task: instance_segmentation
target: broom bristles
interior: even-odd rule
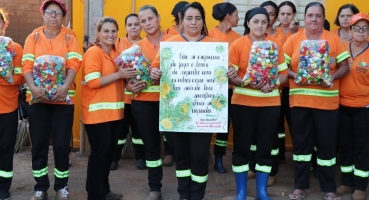
[[[126,141],[122,151],[122,158],[128,159],[129,158],[134,158],[135,156],[135,151],[132,141],[132,134],[130,129],[126,137]]]
[[[25,120],[19,120],[18,123],[18,127],[16,139],[16,144],[14,149],[14,153],[21,152],[25,141],[25,139],[29,133],[28,128],[28,122]]]

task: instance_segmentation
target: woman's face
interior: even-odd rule
[[[344,10],[343,8],[339,14],[339,19],[338,17],[339,21],[340,27],[346,28],[349,27],[349,23],[351,19],[351,18],[354,14],[350,8],[345,8]]]
[[[53,3],[51,3],[45,8],[44,13],[41,14],[44,23],[46,27],[61,27],[64,16],[63,15],[63,10],[57,4]]]
[[[304,17],[305,23],[305,29],[308,31],[322,31],[324,27],[324,21],[325,17],[323,13],[322,8],[319,6],[312,6],[308,8]]]
[[[117,38],[117,27],[114,23],[108,22],[104,22],[106,23],[103,23],[99,32],[97,32],[97,36],[100,40],[100,45],[105,46],[110,48],[115,42]]]
[[[281,7],[280,6],[278,18],[281,23],[282,26],[289,26],[294,19],[296,14],[294,13],[293,12],[292,8],[290,6],[286,5],[285,5]]]
[[[264,7],[267,11],[269,15],[269,25],[267,26],[271,26],[275,23],[276,19],[276,11],[274,7],[270,5]]]
[[[268,19],[266,15],[262,14],[257,14],[251,18],[250,21],[247,22],[248,26],[250,29],[250,34],[254,36],[255,37],[259,37],[263,36],[266,32],[266,31],[268,24]]]
[[[203,19],[199,10],[191,7],[189,8],[188,8],[184,14],[183,26],[184,30],[187,35],[194,36],[201,35],[201,32],[204,25],[204,23]]]
[[[237,27],[238,25],[239,18],[238,14],[238,10],[237,9],[230,15],[228,15],[229,19],[228,17],[230,23],[232,27]]]
[[[126,24],[126,29],[128,36],[132,37],[130,38],[135,38],[139,37],[141,30],[141,26],[137,16],[132,16],[128,18]]]
[[[159,30],[160,26],[160,18],[157,16],[155,14],[151,9],[145,9],[147,10],[140,11],[138,15],[141,26],[148,35],[151,35],[155,33]]]
[[[352,36],[353,40],[354,41],[359,42],[363,42],[367,41],[367,39],[369,35],[369,25],[368,21],[364,20],[359,20],[359,21],[355,23],[355,24],[351,26],[350,32]]]

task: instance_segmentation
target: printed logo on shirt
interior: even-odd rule
[[[359,62],[358,67],[356,67],[356,72],[365,74],[368,70],[369,64],[369,63],[363,62]]]

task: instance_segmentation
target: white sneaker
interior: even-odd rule
[[[65,187],[61,189],[58,191],[57,192],[55,198],[55,200],[64,200],[62,199],[67,200],[69,200],[69,197],[68,186],[65,186]]]
[[[48,196],[47,192],[39,191],[35,191],[35,193],[31,198],[31,200],[48,200]]]

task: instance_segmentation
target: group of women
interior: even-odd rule
[[[369,16],[361,12],[352,4],[343,5],[339,10],[335,22],[340,28],[335,32],[324,31],[325,11],[324,6],[316,1],[306,5],[304,16],[304,30],[295,20],[297,7],[289,1],[282,2],[279,6],[270,0],[246,12],[244,25],[245,29],[244,36],[239,35],[231,29],[237,26],[239,20],[237,8],[230,3],[221,3],[214,5],[212,15],[220,25],[207,31],[204,7],[198,2],[178,2],[174,14],[176,25],[164,32],[160,29],[160,16],[156,8],[150,5],[141,6],[137,14],[130,14],[124,19],[128,35],[118,39],[118,22],[110,17],[103,17],[96,24],[96,43],[86,51],[82,59],[74,32],[61,25],[67,11],[64,2],[60,0],[45,0],[40,9],[44,25],[29,35],[25,41],[24,50],[16,43],[12,43],[13,84],[0,77],[0,103],[0,130],[0,199],[10,199],[9,191],[13,175],[13,154],[17,129],[18,86],[26,82],[28,87],[27,100],[32,104],[27,108],[32,146],[32,169],[36,183],[31,200],[44,200],[48,198],[49,184],[47,158],[50,134],[53,142],[55,163],[54,174],[55,199],[69,199],[68,189],[70,140],[72,129],[74,106],[75,75],[82,67],[82,120],[85,125],[91,149],[87,170],[86,188],[89,200],[108,200],[121,199],[123,195],[110,191],[109,174],[111,167],[119,160],[121,148],[117,152],[117,145],[122,144],[129,125],[139,147],[136,156],[138,169],[148,168],[148,183],[150,190],[147,200],[159,200],[163,198],[161,192],[163,173],[161,157],[161,137],[158,126],[159,122],[160,41],[189,42],[228,42],[229,46],[229,116],[234,132],[234,147],[232,155],[232,169],[235,175],[236,189],[236,200],[245,200],[247,195],[247,180],[256,177],[257,199],[268,200],[267,187],[273,184],[278,170],[278,160],[284,159],[284,151],[278,152],[284,146],[281,121],[285,115],[290,129],[294,148],[293,157],[295,167],[294,190],[288,195],[288,199],[303,199],[310,185],[309,174],[313,151],[317,154],[316,162],[320,186],[326,200],[339,200],[341,194],[352,193],[352,200],[365,199],[369,175],[369,146],[365,139],[369,129],[369,87],[368,56]],[[185,133],[175,132],[164,135],[171,140],[175,159],[179,199],[204,199],[208,175],[208,161],[211,133]],[[329,46],[329,57],[330,79],[316,85],[295,82],[300,60],[300,46],[305,41],[325,41]],[[268,41],[277,46],[276,57],[279,87],[264,81],[246,84],[242,81],[248,67],[252,45],[264,41]],[[125,80],[137,76],[134,69],[117,67],[114,60],[121,52],[134,44],[138,45],[150,64],[149,73],[155,84],[148,86],[140,82],[133,83]],[[51,63],[51,58],[59,62],[65,72],[61,82],[48,94],[36,84],[37,72]],[[214,149],[215,161],[214,168],[220,173],[226,173],[222,160],[229,135],[218,133]],[[334,170],[338,148],[340,156],[342,176],[341,185],[336,187]],[[9,22],[5,11],[0,9],[0,34],[2,37]],[[272,27],[278,18],[281,25],[277,28]],[[141,28],[145,31],[146,37],[140,39]]]

